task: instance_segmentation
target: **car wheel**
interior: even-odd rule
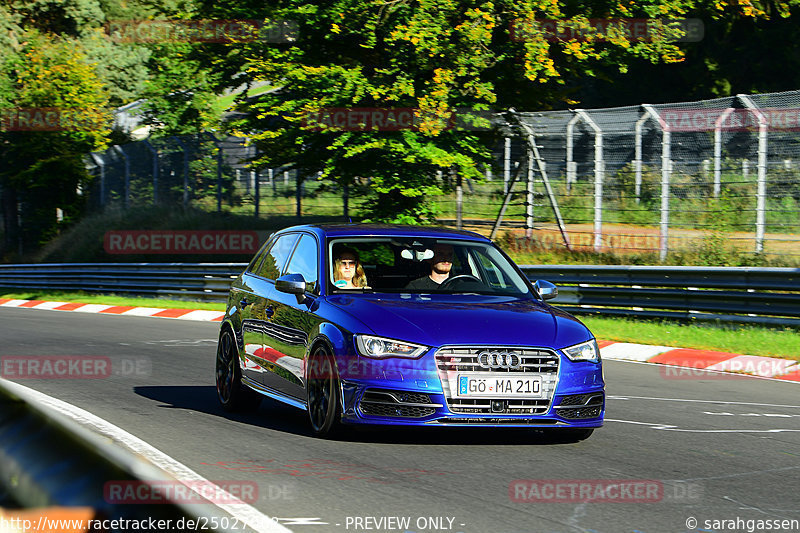
[[[340,430],[341,408],[339,382],[335,367],[335,359],[324,346],[320,345],[314,349],[309,359],[307,386],[307,403],[310,422],[314,434],[320,437],[330,437],[334,435]]]
[[[216,361],[216,386],[218,398],[223,408],[228,412],[249,411],[257,409],[261,401],[261,395],[244,386],[241,381],[242,377],[239,363],[238,352],[233,334],[227,327],[222,330],[218,343]]]

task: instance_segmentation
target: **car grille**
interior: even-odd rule
[[[404,391],[368,389],[362,397],[359,407],[362,414],[370,416],[421,418],[435,414],[436,407],[441,407],[441,404],[433,404],[428,394]]]
[[[562,398],[560,403],[556,408],[556,413],[563,418],[570,419],[584,419],[595,418],[601,415],[604,402],[604,393],[591,393],[586,394],[566,396]]]
[[[558,374],[559,357],[554,351],[532,347],[479,346],[448,346],[438,349],[435,355],[436,362],[448,407],[452,412],[462,414],[511,414],[520,415],[543,414],[547,412],[551,403]],[[479,373],[489,372],[504,375],[536,374],[542,377],[543,399],[525,399],[459,398],[456,393],[458,375],[472,372]],[[514,365],[497,365],[493,368],[486,368],[486,352],[491,353],[513,354],[510,363],[519,363]]]

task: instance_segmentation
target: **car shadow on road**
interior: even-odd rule
[[[232,422],[290,433],[311,436],[311,432],[307,425],[307,416],[303,411],[265,397],[261,400],[261,406],[256,410],[248,412],[234,413],[226,412],[219,403],[215,386],[190,386],[138,386],[133,389],[135,394],[162,403],[158,407],[169,409],[183,409],[200,412],[228,419]]]
[[[384,426],[364,427],[345,426],[332,440],[342,442],[354,442],[370,444],[443,445],[553,445],[569,445],[570,439],[563,438],[562,432],[523,428],[437,427]],[[140,386],[133,389],[137,395],[162,403],[158,407],[169,409],[184,409],[226,418],[233,423],[242,424],[313,438],[305,412],[266,397],[262,399],[260,407],[255,411],[243,413],[227,413],[219,404],[214,386]]]

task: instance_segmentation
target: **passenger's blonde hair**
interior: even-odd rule
[[[334,264],[334,281],[343,279],[340,274],[341,261],[341,256],[345,254],[351,254],[354,258],[356,262],[356,267],[352,282],[355,287],[362,288],[367,286],[367,280],[365,272],[362,266],[358,255],[356,251],[345,247],[344,249],[340,250]]]

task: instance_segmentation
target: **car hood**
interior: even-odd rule
[[[569,314],[538,301],[504,296],[470,295],[419,295],[415,294],[379,295],[336,295],[327,299],[331,304],[361,321],[370,331],[356,331],[352,333],[368,333],[431,346],[450,344],[498,344],[540,346],[559,349],[588,340],[593,336],[584,325]]]

